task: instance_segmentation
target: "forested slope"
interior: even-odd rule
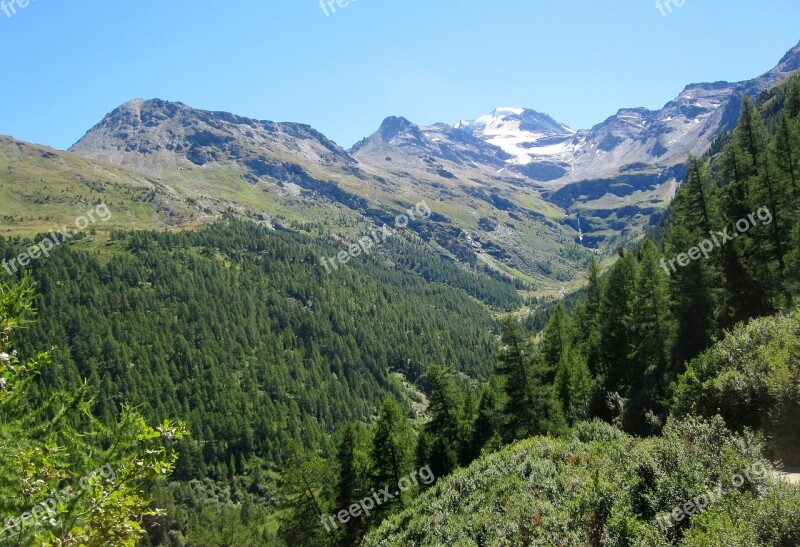
[[[198,231],[174,234],[150,232],[118,232],[100,254],[66,244],[47,259],[39,260],[32,268],[40,293],[37,299],[38,319],[16,346],[24,353],[39,347],[52,347],[57,368],[43,371],[40,385],[42,396],[54,386],[73,388],[86,378],[97,403],[94,412],[108,422],[119,414],[121,401],[140,406],[145,415],[158,419],[179,416],[187,421],[193,436],[180,462],[178,476],[225,475],[231,460],[240,472],[247,457],[258,455],[269,462],[281,462],[287,441],[295,438],[309,447],[331,448],[328,435],[350,420],[370,422],[387,393],[405,399],[405,391],[390,372],[397,370],[413,382],[430,364],[449,364],[474,377],[485,377],[495,362],[494,321],[486,308],[462,291],[424,278],[371,257],[360,256],[330,275],[319,265],[319,257],[335,254],[336,250],[314,240],[286,232],[273,232],[248,222],[226,221]]]

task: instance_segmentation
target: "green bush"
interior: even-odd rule
[[[541,437],[522,441],[476,462],[470,467],[440,481],[435,487],[415,501],[412,507],[388,519],[365,539],[364,546],[515,545],[550,545],[573,546],[598,545],[722,545],[702,542],[710,537],[709,527],[722,527],[725,521],[738,523],[726,530],[727,545],[779,545],[796,539],[796,522],[800,522],[800,489],[779,484],[767,470],[772,468],[761,456],[762,444],[751,434],[738,435],[728,431],[720,417],[709,420],[693,418],[668,423],[661,438],[636,439],[596,423],[582,424],[573,430],[576,437],[605,439],[591,442]],[[704,510],[676,521],[656,520],[715,486],[722,481],[728,492]],[[764,471],[735,487],[730,484],[731,478],[755,467]]]
[[[618,428],[608,423],[598,419],[590,421],[578,422],[572,428],[572,437],[582,442],[603,441],[611,441],[613,440],[627,438],[627,434]]]
[[[737,431],[749,428],[764,433],[769,455],[792,465],[800,465],[800,420],[796,419],[800,412],[800,309],[790,316],[781,316],[758,319],[735,328],[718,343],[689,364],[686,372],[678,380],[673,399],[673,414],[679,416],[691,414],[708,416],[721,415],[729,427]]]

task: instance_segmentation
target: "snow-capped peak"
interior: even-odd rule
[[[536,156],[551,155],[569,152],[574,131],[565,125],[559,123],[548,115],[524,108],[512,107],[498,107],[489,114],[482,116],[471,122],[461,121],[455,127],[487,141],[515,157],[514,163],[525,165],[532,162]]]
[[[494,110],[493,115],[498,116],[505,114],[510,114],[520,116],[525,112],[525,108],[509,107],[499,107]]]

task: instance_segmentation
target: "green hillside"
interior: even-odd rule
[[[100,203],[107,204],[112,214],[110,221],[96,224],[97,231],[106,232],[112,228],[141,229],[169,228],[203,221],[208,216],[183,201],[182,197],[156,179],[102,162],[90,161],[74,155],[0,136],[0,214],[4,236],[30,236],[66,226],[71,230],[76,230],[75,219]]]

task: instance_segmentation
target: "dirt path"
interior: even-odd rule
[[[778,473],[780,477],[788,482],[795,484],[800,485],[800,468],[796,467],[785,467],[782,471]]]

